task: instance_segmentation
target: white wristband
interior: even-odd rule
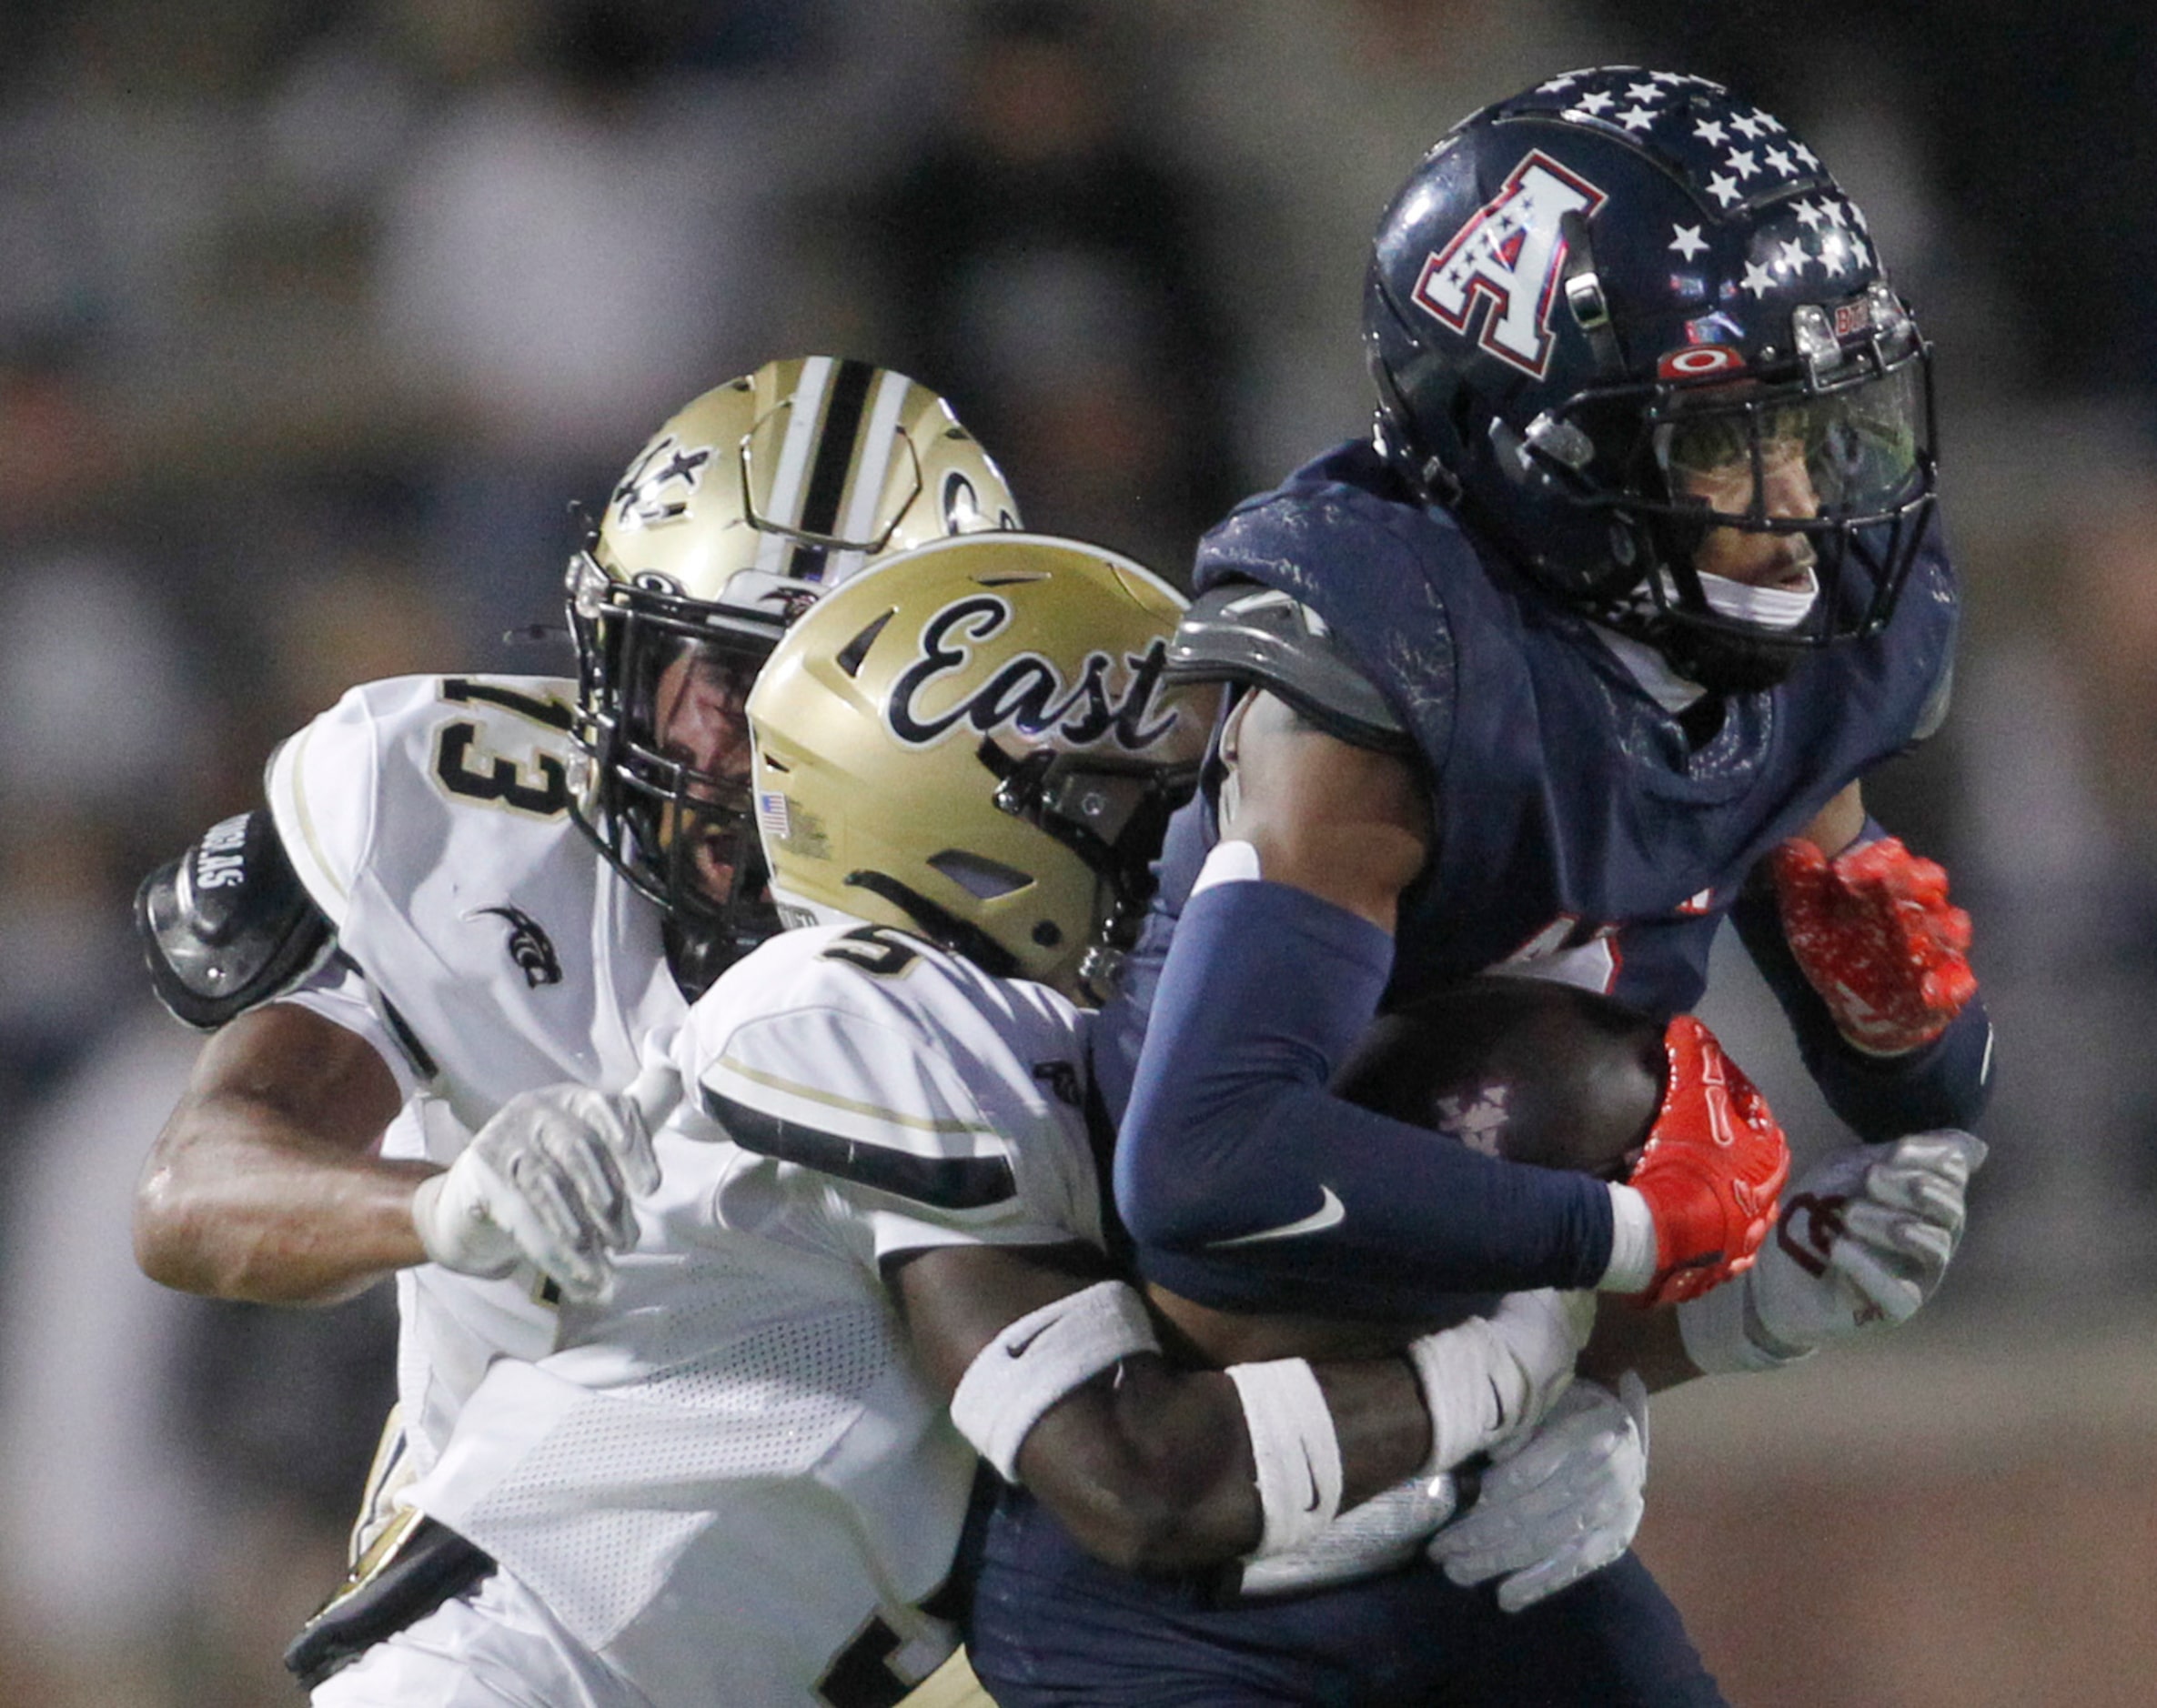
[[[1658,1242],[1651,1210],[1642,1194],[1629,1186],[1610,1182],[1608,1189],[1613,1214],[1611,1254],[1605,1273],[1597,1284],[1597,1291],[1628,1293],[1643,1291],[1654,1280],[1658,1266]]]
[[[1051,1407],[1077,1387],[1127,1355],[1159,1351],[1159,1343],[1143,1301],[1134,1289],[1120,1281],[1105,1281],[1054,1301],[1006,1325],[970,1364],[950,1403],[953,1423],[1007,1482],[1018,1482],[1015,1462],[1025,1437]]]
[[[1232,1365],[1225,1372],[1239,1392],[1253,1453],[1263,1524],[1260,1546],[1250,1558],[1263,1558],[1303,1544],[1325,1529],[1338,1513],[1344,1487],[1343,1465],[1333,1418],[1315,1373],[1305,1359]]]
[[[1749,1272],[1678,1306],[1678,1323],[1687,1358],[1705,1374],[1738,1373],[1779,1368],[1810,1355],[1815,1349],[1780,1348],[1762,1330],[1751,1301],[1752,1276]]]

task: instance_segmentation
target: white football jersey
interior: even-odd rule
[[[619,1090],[635,1075],[641,1039],[679,1027],[687,1008],[664,963],[660,911],[618,876],[569,817],[573,684],[548,678],[399,678],[358,687],[282,745],[268,768],[267,799],[286,851],[359,977],[333,967],[294,998],[375,1040],[406,1088],[424,1094],[389,1130],[384,1152],[449,1163],[478,1128],[516,1092],[567,1080]],[[555,1348],[558,1320],[527,1279],[476,1280],[428,1265],[400,1272],[399,1398],[416,1465],[430,1465],[463,1398],[499,1353],[539,1359]]]
[[[692,1010],[670,1052],[689,1090],[657,1141],[663,1184],[639,1205],[640,1238],[602,1307],[562,1306],[559,1349],[534,1362],[498,1361],[469,1399],[441,1460],[414,1491],[415,1502],[485,1549],[658,1707],[891,1701],[951,1653],[957,1633],[922,1609],[950,1572],[976,1460],[914,1368],[879,1266],[898,1252],[952,1244],[1101,1243],[1100,1181],[1083,1108],[1084,1026],[1090,1018],[1039,985],[1002,980],[887,927],[821,926],[782,934],[731,970]]]

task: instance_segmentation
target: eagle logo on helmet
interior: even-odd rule
[[[1111,738],[1124,751],[1144,751],[1166,737],[1178,722],[1177,711],[1147,722],[1165,665],[1165,642],[1157,637],[1143,654],[1125,658],[1128,676],[1120,694],[1113,687],[1115,661],[1100,651],[1087,653],[1078,682],[1068,685],[1056,665],[1037,652],[1021,653],[952,706],[932,712],[922,706],[923,694],[935,680],[966,668],[972,642],[986,641],[1003,629],[1013,618],[1010,602],[991,593],[957,599],[924,623],[913,661],[896,678],[885,711],[886,725],[896,738],[911,747],[930,747],[963,724],[983,738],[1006,726],[1031,738],[1051,732],[1070,748],[1090,747]]]

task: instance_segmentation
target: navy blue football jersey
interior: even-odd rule
[[[1729,699],[1719,731],[1698,749],[1587,622],[1477,547],[1448,514],[1403,502],[1396,478],[1367,444],[1349,443],[1300,469],[1280,488],[1245,503],[1204,539],[1196,565],[1199,589],[1239,578],[1283,590],[1316,611],[1415,736],[1433,792],[1439,836],[1432,864],[1404,902],[1390,1001],[1504,964],[1585,984],[1660,1017],[1692,1009],[1704,990],[1711,939],[1754,862],[1811,819],[1844,786],[1911,743],[1950,670],[1959,608],[1956,580],[1937,532],[1928,540],[1890,623],[1879,636],[1810,654],[1781,686]],[[1156,959],[1213,834],[1208,803],[1198,800],[1174,831],[1142,960]],[[1150,984],[1143,967],[1132,988],[1142,1005]]]

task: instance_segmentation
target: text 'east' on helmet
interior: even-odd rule
[[[842,917],[900,926],[943,944],[1000,976],[1018,975],[1096,997],[1105,990],[1150,897],[1149,867],[1169,813],[1193,789],[1215,708],[1215,689],[1163,683],[1166,645],[1185,604],[1178,591],[1140,566],[1104,548],[1047,537],[995,533],[950,539],[886,561],[820,600],[784,637],[751,698],[757,812],[778,902],[807,920]]]

